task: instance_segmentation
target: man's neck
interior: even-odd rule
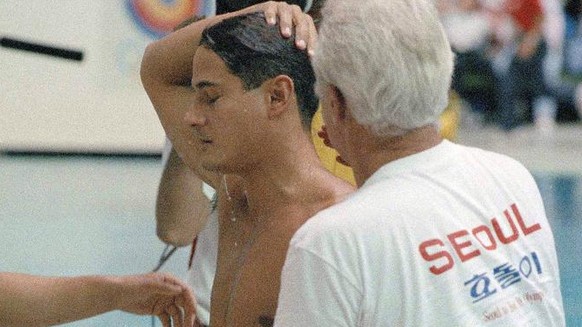
[[[435,125],[428,125],[413,130],[401,136],[379,138],[370,135],[369,140],[363,139],[358,140],[354,147],[355,157],[352,164],[355,177],[358,187],[362,186],[366,180],[384,165],[391,162],[429,149],[441,143],[442,139]]]
[[[324,169],[317,156],[314,150],[310,149],[307,151],[301,151],[287,152],[287,155],[283,154],[273,156],[273,160],[249,172],[243,176],[245,180],[248,199],[250,208],[258,214],[272,211],[273,208],[284,206],[302,201],[309,191],[313,178],[313,174]]]

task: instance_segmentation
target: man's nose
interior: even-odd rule
[[[184,120],[188,125],[193,126],[203,126],[206,124],[207,120],[201,113],[194,109],[191,109],[186,112],[184,116]]]

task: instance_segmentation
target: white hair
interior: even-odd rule
[[[337,87],[342,93],[356,121],[360,124],[369,126],[374,133],[381,136],[402,134],[409,130],[436,122],[448,103],[448,95],[453,67],[454,57],[432,0],[326,0],[322,13],[323,19],[313,61],[317,80],[316,89],[321,97],[324,87],[331,85]]]

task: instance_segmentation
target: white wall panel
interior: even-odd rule
[[[73,61],[50,56],[0,47],[0,150],[32,151],[145,152],[159,152],[162,146],[164,137],[163,131],[140,83],[139,68],[143,49],[153,39],[140,29],[127,8],[126,1],[118,0],[88,1],[44,0],[0,0],[0,36],[82,51],[84,56],[83,61]]]

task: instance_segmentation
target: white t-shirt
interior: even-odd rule
[[[565,326],[560,287],[558,266],[553,237],[538,189],[530,173],[519,163],[505,156],[444,141],[434,148],[387,164],[370,177],[360,189],[346,200],[321,212],[302,226],[292,239],[283,273],[275,326]]]
[[[196,314],[201,323],[208,326],[210,321],[211,295],[212,287],[216,270],[218,242],[218,237],[219,227],[217,209],[210,214],[208,221],[203,229],[198,235],[196,241],[196,246],[191,266],[188,272],[188,283],[192,287],[197,303]]]

